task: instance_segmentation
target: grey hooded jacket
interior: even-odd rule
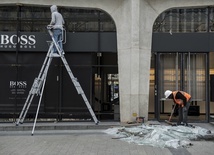
[[[52,18],[50,24],[51,25],[53,26],[53,29],[62,29],[63,28],[64,20],[61,14],[58,12],[57,7],[56,5],[52,5],[50,8],[50,9],[52,13],[51,17],[52,15]]]

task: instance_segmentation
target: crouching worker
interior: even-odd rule
[[[188,126],[187,120],[189,107],[191,102],[191,95],[183,91],[176,91],[166,90],[165,93],[165,98],[172,99],[173,99],[174,103],[177,105],[179,109],[178,114],[179,114],[179,118],[177,124],[178,125],[183,125]]]

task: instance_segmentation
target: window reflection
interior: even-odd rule
[[[20,26],[20,31],[29,32],[46,32],[46,26],[49,24],[51,17],[50,7],[22,6],[1,6],[0,9],[0,31],[17,31],[18,25],[17,27],[18,23]],[[106,13],[99,10],[79,9],[70,8],[64,7],[59,7],[58,9],[62,14],[65,19],[65,25],[67,32],[80,32],[95,31],[93,32],[102,31],[116,31],[115,25],[114,22],[110,16]]]
[[[214,25],[213,21],[214,15],[214,8],[208,7],[204,8],[189,8],[175,9],[171,9],[164,12],[158,16],[153,26],[153,32],[157,32],[182,33],[202,32],[214,31]]]

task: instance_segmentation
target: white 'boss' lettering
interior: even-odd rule
[[[1,35],[1,44],[8,44],[9,42],[9,36],[7,35]]]
[[[35,35],[31,35],[28,37],[29,41],[29,43],[28,41],[29,45],[34,45],[36,42]]]
[[[17,35],[10,35],[12,36],[6,35],[1,35],[0,40],[1,38],[0,42],[2,45],[6,45],[10,43],[10,44],[15,45],[16,45],[18,41],[21,45],[27,45],[27,44],[31,45],[35,45],[36,42],[35,35],[28,35],[30,36],[25,35],[21,35],[21,36],[17,38]]]

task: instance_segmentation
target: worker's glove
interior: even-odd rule
[[[184,105],[184,104],[183,100],[179,99],[177,100],[177,104],[178,104],[183,107]]]

